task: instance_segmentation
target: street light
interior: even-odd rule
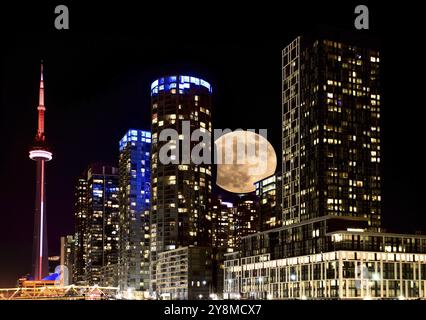
[[[213,300],[218,300],[218,298],[217,294],[212,293],[211,295],[210,293],[210,298]]]

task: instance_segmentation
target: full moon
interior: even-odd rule
[[[277,166],[277,160],[275,151],[271,144],[262,136],[253,132],[240,130],[228,133],[218,138],[215,142],[217,160],[217,175],[216,184],[225,190],[235,193],[249,193],[255,191],[254,183],[274,174]]]

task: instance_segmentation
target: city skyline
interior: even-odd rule
[[[94,61],[95,53],[83,65],[79,63],[86,58],[81,51],[69,58],[77,68],[74,72],[70,67],[63,70],[63,61],[45,58],[48,86],[47,99],[49,107],[47,114],[49,122],[46,130],[50,136],[55,136],[51,143],[56,156],[55,161],[63,163],[52,168],[52,179],[48,177],[48,197],[54,199],[49,208],[49,219],[60,219],[58,228],[49,234],[49,243],[55,254],[59,252],[59,236],[72,233],[73,223],[71,195],[63,196],[58,192],[69,193],[73,186],[69,178],[78,176],[89,163],[96,161],[118,162],[117,142],[129,128],[140,128],[149,127],[149,90],[150,82],[177,69],[185,73],[190,71],[212,83],[219,102],[213,104],[215,108],[212,116],[219,115],[213,121],[215,127],[246,128],[256,128],[269,127],[271,120],[280,116],[280,74],[279,70],[281,50],[296,33],[292,33],[279,43],[269,46],[264,43],[254,50],[263,57],[258,60],[270,67],[269,71],[257,70],[258,78],[265,79],[272,73],[275,80],[267,80],[271,85],[260,85],[259,93],[254,99],[242,98],[227,88],[234,86],[244,91],[245,86],[237,80],[228,80],[238,77],[238,72],[231,72],[224,67],[215,72],[211,71],[211,66],[214,62],[213,53],[198,56],[199,61],[192,66],[180,66],[180,62],[175,61],[173,67],[165,67],[160,72],[154,68],[147,73],[139,64],[136,71],[130,69],[134,60],[125,64],[114,62],[110,70],[108,58],[104,58],[97,67],[92,68],[88,65]],[[422,186],[414,177],[405,177],[404,173],[398,173],[401,158],[395,142],[389,142],[389,138],[397,138],[393,130],[393,126],[400,125],[398,120],[400,113],[394,110],[386,110],[394,104],[388,102],[383,113],[388,118],[384,121],[385,151],[384,161],[385,169],[383,218],[385,227],[396,228],[400,223],[401,229],[415,231],[416,227],[424,230],[424,222],[421,218],[424,210],[420,203],[408,205],[414,209],[406,208],[406,200],[410,194],[410,190],[401,190],[400,186],[412,180],[413,186]],[[12,137],[7,133],[10,140],[7,145],[12,145],[16,155],[3,160],[2,168],[17,163],[25,176],[31,176],[31,163],[19,159],[24,148],[24,142],[30,144],[27,132],[34,131],[34,116],[31,112],[36,96],[24,93],[22,98],[18,98],[12,105],[24,105],[28,114],[22,115],[22,110],[5,110],[5,115],[9,118],[23,120],[19,137]],[[33,57],[15,69],[8,86],[13,94],[19,90],[10,87],[19,84],[18,77],[22,77],[24,85],[18,87],[20,92],[34,92],[34,83],[36,79],[36,66],[38,57]],[[250,101],[261,104],[263,99],[270,102],[267,107],[268,115],[238,117]],[[273,123],[271,140],[275,148],[279,151],[281,122]],[[11,256],[20,270],[27,269],[22,266],[29,257],[15,257],[8,246],[3,256]],[[105,120],[105,126],[90,127],[90,122],[82,119],[87,111],[87,118]],[[96,149],[91,150],[91,146],[83,141],[89,137],[103,140]],[[180,57],[181,61],[192,60],[186,54],[203,46],[192,45],[191,50],[181,50]],[[227,53],[235,58],[251,46],[242,44],[239,48]],[[12,181],[11,189],[4,192],[11,199],[16,199],[17,183]],[[27,211],[31,212],[32,202],[27,205],[17,204],[24,217],[29,217]],[[216,53],[232,49],[235,45],[219,45],[212,50]],[[403,124],[405,138],[413,138],[414,134],[409,134],[411,125]],[[16,238],[23,242],[13,244],[12,247],[28,243],[28,237],[22,235]],[[238,107],[231,111],[226,105],[226,97]],[[67,203],[69,207],[58,217],[55,213],[61,211],[61,203]],[[54,177],[69,168],[71,173],[64,175],[65,180]],[[14,58],[15,63],[6,68],[6,74],[10,75],[18,60]],[[244,70],[244,62],[239,62],[239,73],[248,75]],[[7,94],[3,100],[7,103],[17,96]],[[28,195],[33,191],[28,183],[23,194]],[[414,194],[421,199],[421,188],[414,188]],[[130,112],[125,116],[117,116],[124,108]],[[401,221],[402,217],[411,215],[412,221]],[[3,234],[14,240],[12,233],[4,230]],[[106,46],[106,42],[98,45],[97,50],[101,51]],[[112,80],[102,80],[103,76],[113,74]],[[72,161],[68,159],[77,152],[85,156],[74,157]],[[86,70],[91,70],[86,80],[82,79]],[[256,59],[256,54],[252,54],[245,62]],[[157,61],[158,65],[167,60],[166,56]],[[5,127],[9,129],[15,122],[5,123]],[[66,90],[59,88],[64,84],[71,85]],[[391,90],[386,90],[384,96],[392,96]],[[19,224],[17,220],[12,219],[10,223],[15,226]],[[268,56],[277,57],[269,62],[265,61]],[[63,104],[65,97],[73,97],[70,101]],[[2,171],[2,177],[10,177],[9,173]],[[386,62],[388,51],[384,49],[383,55]],[[24,179],[20,179],[19,185],[22,189]],[[61,191],[54,190],[56,186],[62,186]],[[9,212],[16,207],[6,206]],[[73,125],[65,124],[72,118]],[[12,280],[7,279],[7,283],[11,284]],[[409,142],[415,145],[416,140]],[[118,128],[114,126],[117,120]]]

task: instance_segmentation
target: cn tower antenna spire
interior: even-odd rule
[[[44,131],[44,113],[46,109],[44,103],[44,89],[43,68],[43,60],[41,60],[40,84],[39,87],[39,104],[37,108],[38,112],[38,129],[37,133],[36,140],[40,142],[44,142],[45,138]]]

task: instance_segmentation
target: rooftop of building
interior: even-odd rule
[[[151,87],[151,96],[155,95],[162,91],[169,91],[175,89],[183,92],[193,87],[203,87],[207,89],[211,94],[212,90],[212,87],[210,83],[200,78],[186,75],[171,75],[173,76],[168,76],[160,78],[152,82]]]

